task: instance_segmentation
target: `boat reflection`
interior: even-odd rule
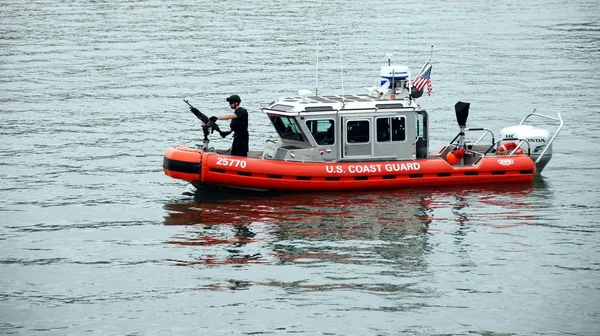
[[[394,194],[362,193],[358,194],[332,193],[313,195],[292,194],[246,195],[237,193],[232,195],[220,194],[215,199],[215,195],[197,192],[192,200],[169,204],[164,207],[169,211],[164,224],[186,226],[186,229],[167,243],[183,246],[201,246],[207,249],[221,245],[221,251],[212,250],[195,261],[188,262],[178,261],[177,264],[254,263],[310,263],[320,261],[347,262],[350,258],[354,264],[361,261],[354,258],[366,250],[373,250],[374,246],[362,247],[353,242],[396,242],[408,235],[424,237],[429,221],[427,210],[428,198],[416,193]],[[418,238],[411,241],[410,245],[420,244]],[[329,246],[335,241],[338,247]],[[423,246],[411,248],[421,250]]]
[[[469,223],[474,220],[479,225],[515,225],[526,224],[532,220],[530,212],[514,211],[529,206],[533,194],[544,190],[543,181],[538,181],[533,184],[517,185],[513,184],[463,188],[457,187],[379,192],[338,192],[311,194],[287,193],[246,193],[222,191],[197,191],[192,198],[166,204],[165,225],[184,227],[166,244],[189,248],[190,260],[170,259],[176,265],[263,264],[290,264],[312,265],[321,263],[354,264],[368,264],[379,263],[413,271],[427,268],[425,256],[433,250],[428,241],[431,235],[443,229],[442,225],[452,225],[459,235],[465,235],[469,230]],[[484,218],[491,208],[493,216]]]

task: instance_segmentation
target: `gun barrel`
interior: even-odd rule
[[[183,99],[183,101],[189,105],[192,113],[205,124],[206,124],[209,122],[209,118],[203,113],[190,104],[187,99]]]

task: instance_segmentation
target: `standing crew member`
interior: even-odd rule
[[[248,113],[246,109],[240,106],[241,98],[237,95],[232,95],[226,99],[234,113],[222,115],[218,117],[210,117],[214,120],[231,120],[229,132],[222,132],[220,136],[224,137],[233,132],[234,139],[232,144],[231,155],[247,157],[249,146],[248,119]]]

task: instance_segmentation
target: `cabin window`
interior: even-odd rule
[[[291,117],[283,116],[271,116],[270,119],[277,132],[282,139],[305,142],[305,139],[295,118]]]
[[[389,117],[385,118],[377,118],[376,121],[377,142],[404,141],[406,140],[406,131],[405,127],[406,119],[403,117]]]
[[[318,145],[333,145],[335,142],[335,123],[333,119],[321,119],[319,120],[307,120],[306,124],[312,135]]]
[[[333,107],[331,106],[314,106],[310,107],[306,107],[305,110],[307,112],[324,111],[333,111]]]
[[[405,107],[400,103],[395,103],[393,104],[376,104],[376,108],[379,109],[397,109]]]
[[[370,124],[368,120],[354,120],[347,122],[347,141],[350,143],[368,143],[370,140]]]
[[[416,122],[417,138],[423,138],[425,137],[424,130],[424,116],[421,114],[417,114]]]
[[[272,105],[271,109],[279,111],[285,111],[283,112],[291,111],[294,107],[294,106],[279,104],[277,104],[273,106]]]

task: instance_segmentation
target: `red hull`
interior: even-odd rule
[[[168,148],[164,158],[163,169],[166,175],[189,182],[197,186],[204,184],[218,185],[239,188],[246,188],[268,190],[310,191],[331,190],[360,190],[428,186],[503,183],[520,183],[533,181],[535,173],[535,164],[528,155],[498,156],[486,156],[475,166],[451,165],[439,156],[420,160],[319,163],[295,162],[247,158],[209,153],[183,146]]]

